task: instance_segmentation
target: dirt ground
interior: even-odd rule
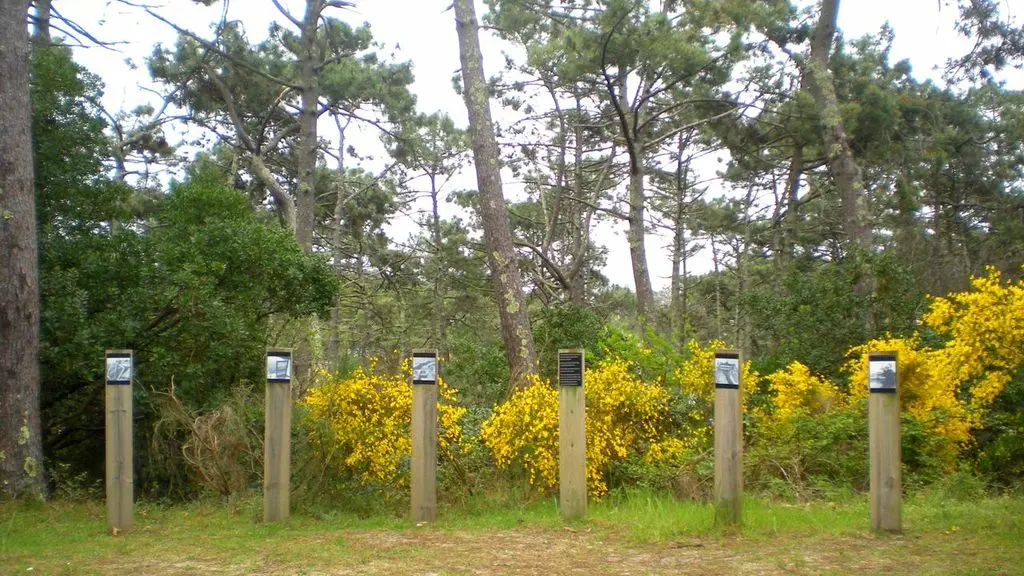
[[[585,530],[530,528],[497,531],[433,531],[425,528],[402,531],[341,531],[292,539],[247,553],[233,554],[228,558],[204,554],[201,545],[185,558],[167,558],[158,553],[146,555],[114,555],[93,566],[68,567],[71,573],[90,573],[96,569],[104,573],[172,575],[182,574],[259,575],[267,574],[340,575],[346,574],[389,575],[581,574],[586,575],[699,574],[758,575],[827,574],[1022,574],[1011,558],[993,558],[990,552],[977,549],[982,543],[963,542],[954,535],[907,536],[773,537],[716,536],[705,538],[691,537],[660,544],[632,544],[612,534],[598,534]]]

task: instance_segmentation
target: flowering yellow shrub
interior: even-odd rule
[[[1024,281],[1002,283],[998,270],[989,267],[986,276],[971,278],[972,290],[933,299],[929,311],[923,318],[923,323],[950,339],[937,358],[937,370],[954,375],[958,383],[971,383],[966,391],[971,407],[982,408],[990,404],[1024,363]]]
[[[943,347],[935,349],[921,348],[918,338],[874,340],[851,350],[845,370],[851,377],[851,394],[862,397],[867,394],[866,358],[867,352],[895,350],[899,356],[900,396],[903,409],[928,426],[936,433],[961,446],[970,439],[971,430],[981,424],[981,411],[993,401],[1024,363],[1024,282],[1003,283],[998,272],[990,267],[986,276],[971,278],[972,290],[934,298],[929,311],[923,318],[923,323],[949,339]]]
[[[703,347],[695,340],[691,339],[687,344],[688,356],[680,368],[676,370],[676,378],[680,383],[683,392],[692,394],[701,399],[712,401],[714,397],[714,358],[716,350],[727,348],[725,342],[718,340],[713,340]],[[741,380],[743,389],[752,390],[756,388],[760,377],[752,368],[750,361],[744,361],[741,370]]]
[[[663,421],[667,416],[668,394],[659,384],[644,384],[632,374],[628,363],[620,359],[609,359],[585,371],[587,476],[588,492],[595,498],[606,493],[605,468],[610,461],[624,459],[634,454],[641,455],[649,464],[677,457],[683,444],[665,436]],[[507,402],[497,407],[492,415],[481,427],[481,437],[499,468],[506,468],[514,464],[522,466],[526,471],[531,484],[541,490],[555,488],[558,478],[558,391],[539,378],[534,378],[529,386],[516,392]]]
[[[411,413],[412,399],[410,365],[406,359],[399,374],[374,374],[375,363],[371,362],[369,370],[359,368],[347,379],[321,372],[317,374],[317,385],[309,390],[300,402],[308,407],[311,419],[327,423],[327,435],[314,431],[312,441],[327,452],[336,455],[341,468],[338,472],[353,475],[362,482],[406,487],[409,478],[399,464],[411,455]],[[439,449],[442,456],[452,457],[466,448],[459,422],[467,410],[456,404],[457,393],[438,376]]]
[[[529,382],[526,387],[516,391],[508,401],[495,408],[491,416],[481,425],[481,440],[490,451],[496,465],[503,470],[513,464],[521,465],[526,471],[531,485],[546,488],[554,487],[558,480],[558,438],[559,434],[558,411],[559,402],[558,393],[550,384],[535,375],[528,375]]]
[[[645,450],[664,435],[663,419],[667,416],[668,402],[668,392],[659,384],[645,384],[632,374],[628,363],[620,359],[609,359],[599,363],[595,370],[587,370],[586,390],[587,466],[588,492],[598,498],[608,490],[603,474],[609,461],[626,459],[632,451],[638,453]],[[670,445],[659,444],[656,452],[646,454],[645,459],[650,463],[673,456]]]
[[[770,388],[774,395],[774,419],[787,420],[801,414],[810,415],[820,414],[841,403],[843,398],[840,392],[832,382],[812,374],[805,365],[794,361],[785,368],[766,377]]]
[[[969,438],[970,430],[977,422],[977,417],[969,412],[957,398],[958,376],[943,369],[944,349],[933,350],[921,347],[917,335],[910,338],[885,338],[873,340],[851,349],[844,370],[850,377],[850,396],[862,399],[868,395],[867,353],[895,351],[898,357],[899,387],[901,409],[922,423],[934,433],[958,445],[965,443]],[[957,447],[951,445],[948,456],[953,457]]]
[[[650,443],[643,459],[646,464],[660,464],[677,465],[681,464],[683,457],[697,445],[707,440],[702,438],[695,438],[692,434],[687,436],[686,440],[670,436],[665,436],[659,440]]]

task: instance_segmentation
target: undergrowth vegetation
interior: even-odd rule
[[[1020,376],[1024,353],[1024,282],[1005,282],[995,271],[974,280],[970,291],[933,299],[917,334],[877,339],[849,349],[840,378],[817,373],[797,360],[762,375],[750,361],[742,363],[746,484],[748,489],[766,496],[790,499],[840,498],[867,489],[866,354],[872,351],[897,351],[900,361],[903,451],[906,483],[911,489],[954,479],[976,493],[987,485],[1013,486],[1022,469],[1020,448],[997,433],[1021,429],[1000,405],[1020,396]],[[689,341],[681,355],[658,349],[655,334],[644,340],[606,326],[603,335],[592,342],[585,378],[588,492],[596,501],[615,489],[637,487],[674,492],[679,498],[701,500],[710,496],[713,474],[713,355],[726,343]],[[341,502],[366,513],[402,509],[407,498],[410,450],[411,389],[409,361],[392,359],[372,361],[345,374],[322,371],[297,402],[293,433],[294,487],[300,503]],[[535,376],[529,385],[490,407],[466,401],[444,377],[438,382],[439,456],[442,501],[470,501],[483,492],[505,491],[509,498],[529,500],[556,492],[558,480],[558,390],[545,376]],[[171,392],[160,397],[153,451],[181,470],[179,480],[227,497],[260,487],[262,400],[252,388],[240,387],[215,409],[191,413]]]

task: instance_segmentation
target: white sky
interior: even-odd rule
[[[386,58],[393,52],[395,61],[413,61],[415,77],[414,89],[420,112],[444,111],[462,126],[467,122],[463,100],[453,91],[452,78],[460,68],[453,13],[446,10],[452,0],[357,0],[355,9],[332,14],[354,24],[364,21],[370,22],[375,39],[386,46],[379,53]],[[156,42],[173,45],[177,33],[141,10],[106,0],[56,0],[57,9],[102,40],[126,42],[114,51],[98,48],[76,50],[77,61],[102,77],[106,85],[105,106],[112,111],[131,109],[142,103],[155,101],[155,96],[139,88],[150,85],[144,62]],[[951,6],[939,10],[938,0],[848,0],[840,5],[839,26],[847,39],[876,32],[887,20],[895,31],[892,60],[909,59],[917,78],[940,78],[940,69],[947,58],[968,52],[970,45],[952,30],[956,12]],[[616,284],[633,287],[624,225],[604,223],[595,236],[610,249],[605,274]],[[210,23],[220,18],[221,6],[202,7],[187,0],[168,0],[156,11],[178,24],[208,38]],[[263,40],[269,21],[283,21],[270,0],[231,0],[229,18],[243,21],[252,42]],[[652,234],[648,236],[648,259],[655,290],[668,286],[671,265],[668,251],[663,247],[668,240]],[[494,74],[500,65],[501,42],[485,33],[483,39],[484,65],[487,75]],[[698,257],[691,268],[692,273],[702,273],[710,269],[710,259]],[[471,172],[463,175],[454,185],[463,188],[475,188],[475,178]],[[300,14],[304,0],[281,0],[295,14]],[[1024,87],[1022,75],[1007,77],[1013,87]],[[359,140],[370,143],[377,136],[366,130]],[[492,101],[492,110],[500,122],[499,109]],[[325,124],[322,131],[329,137],[333,130]],[[134,70],[125,62],[132,59],[139,67]],[[486,9],[478,0],[478,16]],[[516,192],[506,187],[507,198]]]

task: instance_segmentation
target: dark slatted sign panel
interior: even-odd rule
[[[583,351],[560,351],[558,354],[558,381],[561,386],[582,386],[583,382]]]

